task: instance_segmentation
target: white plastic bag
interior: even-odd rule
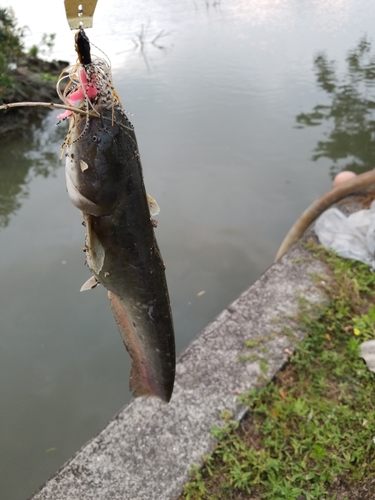
[[[365,361],[370,371],[374,372],[375,374],[375,340],[364,341],[360,346],[360,357],[362,357]]]
[[[316,220],[314,230],[321,244],[328,248],[334,249],[341,257],[354,259],[368,264],[375,270],[375,200],[369,209],[361,210],[354,213],[346,217],[341,211],[336,208],[332,208],[327,210]]]

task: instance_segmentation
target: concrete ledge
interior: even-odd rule
[[[220,412],[227,409],[238,419],[242,417],[244,409],[236,402],[238,393],[247,391],[258,384],[261,371],[259,360],[242,362],[238,358],[249,353],[244,344],[245,340],[264,338],[268,340],[259,347],[267,346],[268,371],[265,383],[272,378],[288,359],[284,349],[292,347],[292,339],[282,333],[282,325],[287,324],[286,316],[295,314],[297,310],[297,294],[313,302],[323,301],[322,292],[312,285],[312,273],[325,274],[325,267],[298,244],[215,319],[202,332],[181,355],[178,362],[176,385],[171,402],[167,406],[155,399],[138,399],[133,401],[118,414],[101,433],[84,447],[33,496],[31,500],[108,500],[112,499],[147,500],[164,500],[175,499],[180,495],[192,463],[199,464],[202,456],[211,452],[215,443],[209,432],[213,425],[221,426]],[[297,339],[302,337],[301,332],[295,332]]]

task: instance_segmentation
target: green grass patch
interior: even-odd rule
[[[43,82],[49,82],[56,83],[58,79],[56,75],[53,75],[49,73],[41,72],[40,74],[39,72],[39,76]]]
[[[328,301],[316,311],[302,301],[295,324],[306,333],[305,339],[296,346],[296,350],[284,370],[280,371],[272,382],[262,389],[255,389],[240,397],[241,402],[248,406],[249,413],[241,424],[232,420],[229,414],[224,415],[225,423],[223,427],[213,429],[213,435],[219,439],[214,455],[204,457],[204,467],[193,469],[190,482],[185,485],[182,497],[189,500],[220,499],[259,499],[316,500],[375,499],[375,378],[358,355],[360,342],[375,337],[375,275],[368,266],[354,261],[341,259],[332,252],[309,244],[309,249],[328,264],[330,276],[324,287]]]

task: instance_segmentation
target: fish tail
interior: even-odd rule
[[[162,399],[163,401],[168,402],[170,398],[170,394],[166,394],[161,385],[157,381],[155,374],[155,369],[148,357],[139,339],[135,330],[124,309],[119,298],[113,293],[108,290],[108,296],[110,301],[110,305],[113,313],[120,333],[126,348],[129,353],[132,360],[132,366],[130,378],[130,387],[135,397],[142,396],[156,396]]]

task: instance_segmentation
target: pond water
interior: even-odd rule
[[[111,58],[116,88],[136,128],[147,190],[162,207],[156,234],[165,260],[179,352],[230,302],[270,266],[286,232],[305,207],[331,187],[332,175],[348,166],[358,172],[375,167],[374,129],[372,112],[374,71],[372,44],[375,4],[369,0],[215,0],[135,0],[106,2],[99,0],[92,29],[88,33],[91,40]],[[66,125],[55,126],[57,112],[51,112],[39,127],[31,128],[29,136],[1,143],[0,172],[0,498],[15,500],[25,499],[130,400],[128,385],[130,364],[112,316],[104,289],[79,294],[80,287],[89,276],[83,254],[84,230],[79,212],[71,205],[66,192],[60,149]],[[63,7],[47,0],[28,6],[21,0],[8,0],[1,5],[12,5],[20,24],[30,26],[27,44],[37,43],[43,32],[56,32],[54,57],[74,62],[73,34],[66,23]]]

